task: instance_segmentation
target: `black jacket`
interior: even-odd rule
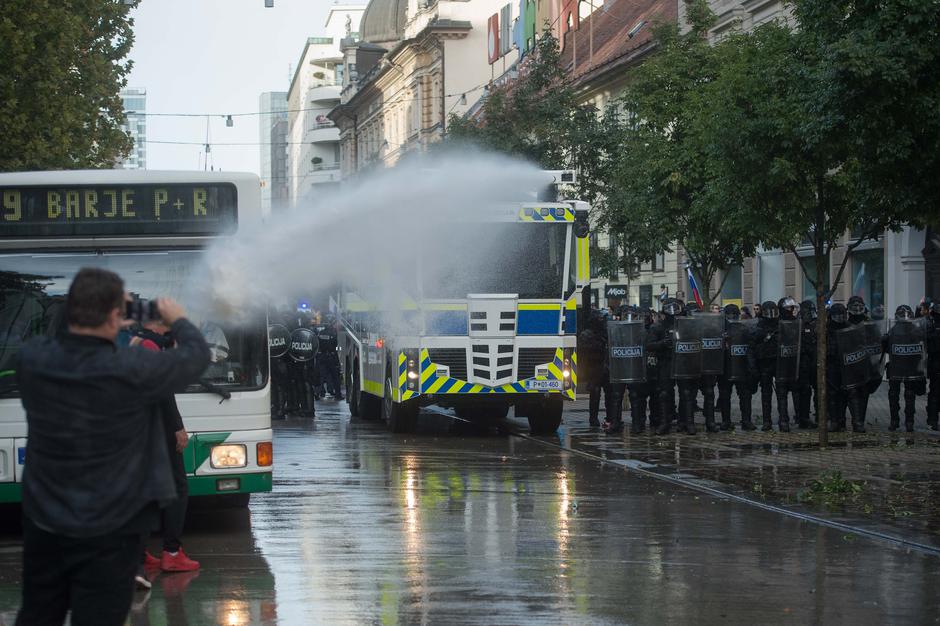
[[[172,500],[176,495],[166,446],[160,402],[198,379],[209,364],[209,349],[200,331],[187,320],[179,320],[171,326],[178,348],[161,353],[140,349],[118,349],[109,340],[67,333],[56,338],[36,337],[21,348],[16,376],[27,417],[28,437],[23,486],[23,513],[39,526],[52,533],[75,537],[93,537],[119,530],[145,508]]]

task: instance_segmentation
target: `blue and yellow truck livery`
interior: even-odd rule
[[[533,433],[554,433],[561,421],[564,400],[575,400],[578,371],[576,341],[582,293],[590,281],[588,204],[580,201],[522,203],[506,210],[503,219],[458,225],[462,237],[485,239],[491,247],[483,258],[466,262],[475,268],[457,284],[447,280],[428,281],[428,270],[418,270],[415,293],[402,298],[395,311],[382,310],[367,297],[351,288],[343,288],[339,300],[340,343],[351,414],[367,419],[383,419],[394,432],[411,432],[415,427],[421,406],[433,404],[454,409],[459,416],[478,421],[504,418],[512,406],[517,417],[527,417]]]

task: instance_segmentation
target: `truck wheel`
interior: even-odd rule
[[[562,421],[563,403],[562,398],[550,396],[543,399],[541,403],[537,406],[532,408],[528,418],[530,429],[530,433],[534,435],[551,435],[556,432]]]
[[[358,368],[358,364],[356,364],[352,372],[352,383],[347,389],[347,400],[351,416],[355,417],[359,417],[360,384]]]
[[[419,407],[416,400],[398,403],[393,402],[394,388],[390,371],[387,371],[385,380],[384,397],[382,403],[382,416],[391,432],[398,433],[413,433],[416,427]]]

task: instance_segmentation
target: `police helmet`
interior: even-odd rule
[[[765,301],[761,306],[761,316],[768,319],[777,319],[779,316],[779,309],[777,304],[772,301]]]
[[[895,319],[899,321],[910,320],[914,318],[914,313],[912,308],[905,304],[901,304],[903,305],[898,306],[895,312]]]
[[[740,319],[741,313],[740,308],[735,304],[731,303],[726,305],[723,310],[726,320],[731,321],[736,321]]]
[[[880,304],[873,307],[871,311],[871,319],[877,321],[884,320],[885,316],[885,307]]]
[[[800,305],[793,298],[788,296],[780,299],[778,302],[778,308],[781,313],[781,315],[786,312],[788,319],[796,319],[800,310]]]
[[[829,310],[829,317],[834,323],[843,324],[847,321],[847,311],[846,306],[840,303],[836,303],[831,306]]]
[[[686,304],[685,311],[687,315],[691,315],[696,313],[700,313],[702,310],[696,302],[690,302]]]
[[[663,303],[662,310],[663,315],[674,316],[681,315],[683,310],[683,305],[682,301],[674,298],[669,298]]]
[[[864,300],[859,296],[852,296],[849,300],[846,306],[847,313],[852,316],[864,316],[867,311]]]

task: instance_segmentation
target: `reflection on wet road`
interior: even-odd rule
[[[742,505],[715,499],[517,437],[454,432],[455,424],[443,416],[428,416],[419,435],[390,435],[378,423],[351,421],[343,404],[320,404],[317,419],[277,423],[275,492],[253,497],[249,516],[245,511],[198,512],[185,536],[187,550],[204,564],[202,573],[189,581],[172,574],[158,578],[149,600],[135,612],[134,623],[171,624],[323,623],[328,624],[479,624],[868,623],[936,623],[940,618],[940,560]],[[0,614],[9,619],[18,599],[18,538],[12,535],[0,537]],[[213,518],[228,520],[222,532],[210,529]]]

